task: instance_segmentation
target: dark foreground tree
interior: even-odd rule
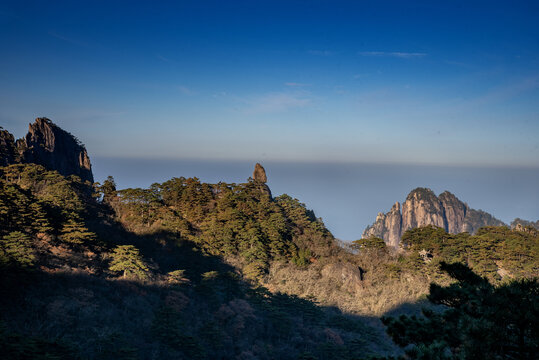
[[[431,283],[429,298],[430,303],[444,306],[438,311],[423,309],[424,317],[408,316],[403,315],[398,318],[387,317],[382,319],[389,333],[398,345],[404,347],[408,356],[413,359],[536,359],[539,352],[539,282],[535,279],[526,279],[514,281],[496,287],[490,284],[487,279],[477,275],[464,265],[459,263],[451,264],[441,263],[441,269],[457,281],[446,288]]]

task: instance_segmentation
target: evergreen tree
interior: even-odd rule
[[[100,190],[103,194],[103,202],[106,203],[111,203],[111,202],[117,195],[116,184],[114,179],[112,176],[108,176],[106,180],[103,183],[103,185],[101,185]]]
[[[13,266],[24,268],[27,268],[33,266],[36,258],[33,252],[30,236],[19,231],[15,231],[4,236],[0,241],[0,267]]]
[[[72,244],[81,244],[90,242],[94,241],[96,237],[95,233],[91,232],[86,226],[85,228],[83,221],[75,218],[70,218],[67,222],[63,224],[59,238],[63,241]]]
[[[149,269],[136,247],[132,245],[122,245],[115,248],[112,255],[112,260],[109,269],[112,271],[118,271],[123,272],[123,278],[132,277],[140,279],[145,279],[148,275]]]
[[[363,251],[361,250],[367,251],[371,250],[380,251],[384,251],[387,249],[384,240],[378,237],[372,236],[370,237],[352,241],[352,248],[358,251]]]
[[[424,317],[408,316],[403,315],[398,318],[382,318],[383,323],[388,326],[387,330],[397,344],[406,348],[407,355],[413,359],[533,359],[539,353],[539,283],[537,279],[527,279],[515,281],[495,287],[485,278],[477,275],[461,263],[449,264],[441,262],[441,269],[449,274],[456,282],[446,287],[431,284],[428,300],[435,304],[444,306],[444,311],[423,310]]]

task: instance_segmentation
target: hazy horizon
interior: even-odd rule
[[[321,217],[330,231],[338,238],[347,241],[359,239],[365,227],[373,222],[379,212],[387,212],[396,201],[403,202],[410,191],[417,187],[430,187],[437,195],[446,190],[451,192],[472,208],[485,211],[508,224],[517,217],[534,221],[539,220],[539,186],[539,168],[497,167],[472,167],[355,163],[311,163],[260,161],[266,170],[269,186],[274,196],[286,193],[306,204],[307,208],[314,210],[317,217]],[[173,177],[198,177],[202,182],[216,183],[220,181],[237,183],[246,182],[251,175],[256,161],[233,161],[189,159],[135,159],[94,157],[92,161],[96,181],[102,181],[109,175],[113,176],[119,188],[138,187],[148,188],[152,183],[166,181]]]

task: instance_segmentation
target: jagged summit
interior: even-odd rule
[[[389,245],[395,247],[399,245],[402,234],[407,230],[428,225],[434,225],[442,228],[451,233],[469,232],[474,233],[478,228],[488,225],[500,226],[505,224],[484,211],[471,209],[466,203],[461,201],[452,193],[445,191],[438,196],[430,189],[420,187],[411,191],[402,205],[402,213],[400,208],[400,204],[396,202],[388,213],[379,213],[373,225],[367,227],[361,237],[376,236],[382,238]]]
[[[0,130],[0,165],[3,166],[18,163],[33,163],[41,165],[49,169],[57,171],[65,176],[73,175],[77,175],[84,181],[94,181],[89,157],[85,148],[75,136],[57,126],[49,118],[41,117],[36,119],[34,123],[29,125],[29,129],[27,135],[23,138],[15,141],[13,135],[5,130]]]

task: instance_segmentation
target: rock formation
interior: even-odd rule
[[[459,200],[456,196],[449,192],[446,191],[439,195],[439,199],[443,207],[445,212],[446,226],[446,231],[450,233],[457,233],[465,231],[469,232],[473,232],[473,229],[470,229],[466,221],[466,215],[469,210],[465,204]]]
[[[511,223],[511,229],[518,231],[525,231],[533,228],[537,230],[539,230],[539,220],[535,221],[536,222],[524,220],[519,218],[515,218]]]
[[[16,162],[18,157],[14,136],[6,130],[3,130],[0,126],[0,166],[6,166],[12,164]]]
[[[430,189],[422,188],[417,188],[410,193],[407,198],[402,207],[402,229],[407,229],[419,227],[427,225],[434,225],[439,227],[446,228],[443,205],[436,196]]]
[[[49,169],[57,171],[65,176],[73,175],[77,175],[84,181],[88,181],[93,182],[93,177],[90,160],[85,147],[79,142],[77,138],[57,126],[50,120],[46,118],[37,118],[34,123],[29,125],[29,130],[27,135],[22,139],[14,141],[13,135],[4,130],[0,131],[0,165],[3,166],[16,163],[33,163],[41,165]]]
[[[261,164],[260,163],[256,163],[253,173],[253,180],[263,183],[265,183],[267,182],[267,178],[265,170]]]
[[[366,228],[361,237],[376,236],[382,238],[388,246],[398,247],[402,234],[409,229],[429,225],[434,225],[442,228],[451,233],[467,232],[472,233],[482,226],[492,225],[497,226],[505,224],[486,212],[469,208],[467,204],[462,202],[454,195],[447,191],[444,192],[437,197],[429,188],[418,188],[410,192],[402,206],[402,214],[400,209],[400,205],[397,201],[387,214],[379,213],[374,224]]]
[[[396,202],[387,214],[379,213],[374,224],[363,235],[363,237],[367,237],[371,235],[377,236],[385,240],[388,245],[396,247],[400,243],[402,224],[402,218],[400,210],[400,203]]]
[[[267,182],[267,178],[265,170],[261,164],[257,163],[256,164],[253,173],[252,178],[255,184],[257,184],[257,185],[261,192],[266,193],[271,199],[272,195],[272,194],[270,189],[266,183]]]

